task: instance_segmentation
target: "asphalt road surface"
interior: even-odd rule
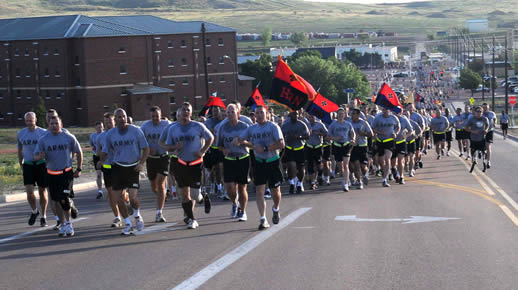
[[[76,237],[61,238],[50,228],[29,227],[26,223],[29,211],[26,202],[0,205],[0,289],[177,289],[348,289],[516,289],[518,284],[518,212],[516,179],[518,144],[495,135],[493,167],[485,174],[478,170],[469,175],[466,163],[454,155],[435,161],[435,154],[427,154],[423,168],[404,185],[392,184],[391,188],[383,188],[378,176],[363,190],[341,191],[339,179],[315,193],[309,190],[300,195],[284,195],[281,205],[281,223],[263,231],[257,231],[259,217],[252,193],[247,222],[236,222],[230,218],[230,202],[215,201],[211,213],[207,216],[199,206],[196,213],[201,226],[195,230],[187,230],[182,220],[183,214],[179,202],[167,201],[165,210],[166,224],[154,224],[154,197],[147,182],[143,183],[140,195],[146,227],[138,236],[120,237],[120,230],[108,227],[113,219],[106,200],[95,200],[95,191],[79,193],[75,199],[81,216],[75,223]],[[271,210],[267,215],[271,223]]]

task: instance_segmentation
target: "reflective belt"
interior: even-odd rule
[[[280,157],[281,156],[277,155],[273,157],[268,159],[264,159],[256,157],[256,161],[260,163],[268,163],[278,160]]]
[[[367,147],[368,145],[366,142],[365,144],[360,144],[356,146],[358,147]]]
[[[112,167],[112,165],[110,164],[103,164],[103,168],[107,169],[111,169]]]
[[[200,164],[203,162],[203,158],[200,158],[190,162],[185,161],[180,158],[178,158],[178,162],[183,165],[186,166],[192,166]]]
[[[338,147],[343,147],[347,146],[350,142],[351,141],[348,141],[342,144],[337,142],[333,142],[333,146],[334,145]]]
[[[160,155],[149,155],[148,158],[157,159],[167,156],[167,154],[164,154]]]
[[[306,146],[313,149],[317,149],[323,146],[322,144],[316,145],[314,145],[306,144]]]
[[[456,129],[456,131],[462,131],[464,129]]]
[[[445,134],[445,132],[432,132],[435,134]]]
[[[60,175],[66,173],[64,172],[68,172],[72,170],[72,167],[68,167],[70,168],[66,168],[62,170],[53,171],[55,170],[53,170],[47,169],[47,173],[51,175]]]
[[[399,140],[401,141],[396,141],[396,144],[400,144],[406,142],[406,140]]]
[[[249,157],[249,154],[245,154],[247,155],[244,155],[240,157],[229,157],[225,156],[224,158],[227,160],[232,160],[232,161],[245,159],[245,158]]]
[[[293,151],[298,151],[303,149],[304,147],[304,145],[300,146],[301,147],[296,147],[296,148],[286,145],[286,148]]]
[[[177,155],[171,154],[170,153],[169,157],[174,158],[178,158]]]
[[[130,167],[135,166],[139,163],[137,160],[136,162],[129,164],[123,164],[116,162],[114,163],[116,164],[123,167]]]
[[[327,147],[331,145],[329,144],[324,144],[323,147]]]
[[[216,149],[217,151],[218,147],[219,146],[211,146],[212,149]]]
[[[23,164],[32,165],[39,165],[44,163],[47,161],[44,159],[40,160],[39,160],[35,162],[36,161],[28,161],[24,160],[23,163]]]
[[[383,143],[389,142],[394,140],[394,138],[390,138],[382,140],[380,138],[376,138],[377,141]]]
[[[415,141],[415,139],[410,140],[412,141],[408,141],[408,144],[414,143]]]

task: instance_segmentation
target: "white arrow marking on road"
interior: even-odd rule
[[[2,239],[0,239],[0,244],[7,242],[27,236],[34,234],[34,233],[42,231],[51,229],[54,227],[50,226],[47,226],[49,227],[41,227],[34,230],[16,235]],[[89,219],[86,217],[82,217],[71,221],[74,223],[84,220]]]
[[[176,225],[178,223],[163,223],[165,224],[153,225],[155,226],[146,227],[141,231],[137,231],[136,230],[135,235],[143,235],[156,232],[166,231],[168,227]]]
[[[400,218],[378,219],[357,218],[356,215],[351,215],[349,216],[336,216],[335,220],[339,221],[343,221],[366,222],[402,222],[402,224],[420,223],[427,222],[435,222],[440,221],[455,220],[460,218],[445,217],[441,217],[419,216],[411,216],[408,218]]]

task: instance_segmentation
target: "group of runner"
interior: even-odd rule
[[[423,167],[422,154],[427,154],[434,142],[437,159],[451,154],[452,130],[456,131],[460,154],[474,155],[474,150],[487,150],[486,161],[490,167],[492,132],[496,118],[486,105],[474,108],[474,115],[470,115],[469,106],[452,117],[441,105],[431,109],[417,109],[411,102],[395,113],[388,109],[366,104],[353,107],[340,107],[329,125],[302,111],[288,112],[285,116],[276,116],[265,107],[256,107],[249,117],[241,115],[241,105],[236,101],[223,110],[215,106],[209,119],[196,121],[192,119],[192,106],[188,103],[182,104],[176,113],[176,119],[173,123],[164,119],[158,106],[150,108],[150,119],[139,127],[129,123],[127,113],[121,107],[113,113],[104,113],[103,122],[97,122],[89,142],[94,153],[93,161],[97,171],[98,199],[103,197],[101,175],[108,195],[108,201],[114,216],[111,227],[123,227],[121,234],[128,235],[145,228],[137,192],[140,187],[140,172],[145,171],[157,200],[155,222],[166,222],[163,211],[168,191],[180,197],[186,226],[192,230],[199,226],[195,213],[196,203],[203,202],[205,213],[210,213],[211,207],[210,192],[228,196],[232,204],[230,216],[239,221],[247,221],[248,183],[253,180],[260,219],[259,230],[270,227],[266,213],[266,199],[270,196],[273,200],[271,220],[275,225],[280,222],[281,185],[287,178],[290,194],[299,194],[305,191],[304,184],[317,194],[319,186],[330,185],[330,179],[341,177],[342,190],[346,192],[353,188],[362,189],[368,185],[370,175],[381,175],[382,187],[389,187],[391,179],[400,184],[405,184],[405,175],[413,177],[416,169]],[[40,225],[47,226],[46,214],[47,200],[45,189],[48,188],[52,210],[56,218],[60,236],[74,236],[71,220],[79,215],[73,201],[73,178],[80,176],[83,163],[82,151],[76,138],[65,129],[55,110],[49,110],[47,114],[48,131],[36,126],[36,116],[32,111],[25,114],[26,127],[18,132],[19,163],[22,168],[28,201],[32,210],[28,225],[33,225],[40,213],[36,204],[34,186],[38,186],[41,212]],[[77,168],[72,169],[74,154]]]

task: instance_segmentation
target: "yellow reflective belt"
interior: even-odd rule
[[[380,142],[384,143],[389,142],[394,140],[394,138],[390,138],[382,140],[380,138],[376,138],[378,142]]]
[[[434,134],[444,134],[446,132],[434,132]]]
[[[170,153],[169,157],[176,158],[178,158],[177,155],[171,154]]]
[[[249,157],[249,154],[246,154],[246,155],[239,157],[225,157],[227,156],[223,157],[227,160],[232,160],[232,161],[245,159],[245,158]]]
[[[103,164],[103,168],[107,169],[111,169],[112,168],[111,164]]]
[[[301,146],[296,148],[294,148],[290,146],[286,146],[287,149],[294,151],[298,151],[303,149],[304,147],[304,145]]]
[[[211,146],[211,148],[216,149],[218,149],[218,146]]]
[[[313,149],[317,149],[323,146],[321,145],[323,144],[315,145],[315,146],[308,144],[306,144],[306,146]]]
[[[400,144],[406,142],[406,140],[402,140],[400,141],[396,141],[396,144]]]
[[[410,144],[416,141],[414,140],[416,139],[412,139],[412,140],[408,142]]]
[[[343,147],[347,146],[350,142],[351,141],[348,141],[342,144],[335,142],[333,142],[333,146],[334,145],[338,147]]]
[[[367,147],[368,145],[366,142],[365,144],[360,144],[356,146],[358,147]]]

